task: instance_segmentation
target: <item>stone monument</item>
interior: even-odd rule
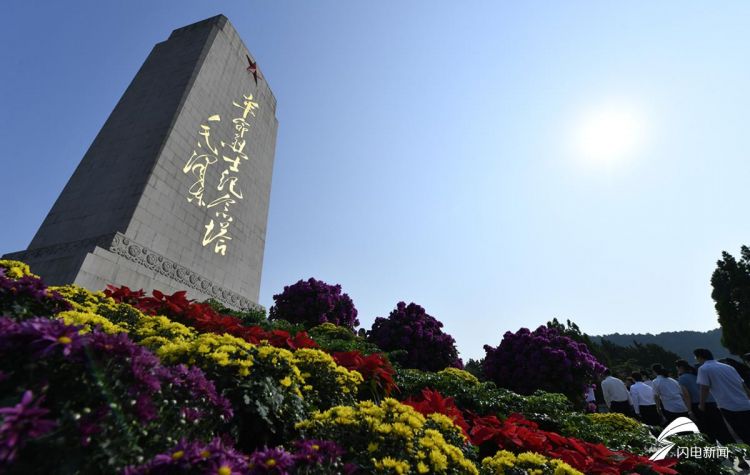
[[[276,101],[253,58],[226,16],[220,15],[173,31],[169,38],[155,46],[100,131],[26,250],[3,256],[24,261],[49,284],[74,283],[93,290],[101,290],[108,284],[126,285],[131,288],[170,292],[187,289],[189,298],[214,298],[234,309],[254,307],[258,301],[277,128]]]

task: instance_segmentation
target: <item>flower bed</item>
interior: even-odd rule
[[[381,349],[355,335],[350,329],[326,323],[310,330],[323,344],[318,346],[308,334],[275,327],[275,322],[247,325],[232,315],[222,315],[208,305],[187,300],[184,293],[169,295],[112,287],[106,292],[92,292],[73,285],[49,288],[22,263],[0,260],[0,473],[120,473],[128,475],[208,473],[221,475],[267,473],[288,474],[383,473],[497,474],[660,473],[727,473],[727,466],[707,459],[699,463],[671,460],[655,463],[642,456],[652,450],[653,439],[641,423],[620,415],[582,414],[562,395],[538,391],[524,397],[453,367],[424,371],[393,367]]]

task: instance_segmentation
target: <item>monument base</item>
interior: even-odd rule
[[[169,294],[182,290],[187,291],[188,298],[201,301],[211,298],[217,300],[229,308],[240,310],[259,308],[258,304],[209,280],[184,266],[173,261],[119,233],[6,254],[2,258],[22,261],[28,264],[33,272],[41,276],[47,285],[63,285],[72,283],[93,291],[102,290],[109,284],[126,286],[134,290],[143,289],[147,291],[156,290]]]

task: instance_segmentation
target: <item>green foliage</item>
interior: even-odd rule
[[[237,438],[237,446],[244,450],[249,451],[261,445],[267,445],[278,444],[292,437],[294,423],[303,419],[307,414],[307,408],[302,397],[291,394],[278,384],[277,380],[269,376],[260,376],[252,378],[238,378],[234,376],[213,374],[214,379],[224,390],[223,394],[230,400],[235,411],[235,423],[232,427],[233,436]]]
[[[722,252],[722,259],[717,262],[717,268],[712,275],[711,282],[713,290],[711,295],[715,302],[715,306],[722,331],[722,343],[734,354],[740,355],[750,352],[750,247],[741,246],[741,257],[739,261],[727,252]]]
[[[419,396],[423,388],[429,388],[437,390],[444,396],[454,398],[456,404],[463,409],[482,414],[498,413],[507,414],[518,408],[518,400],[523,397],[508,390],[497,387],[493,382],[470,384],[447,373],[424,372],[416,369],[398,369],[394,379],[400,390],[399,399],[405,399]]]
[[[264,308],[259,306],[253,307],[240,311],[229,309],[216,299],[209,299],[202,303],[204,303],[209,305],[212,309],[221,314],[235,317],[241,320],[244,325],[259,325],[267,320],[266,311]]]
[[[469,359],[467,363],[464,366],[464,370],[472,374],[476,377],[481,381],[484,381],[485,379],[482,367],[483,362],[484,358],[478,359],[480,360]]]
[[[675,360],[680,359],[679,355],[654,343],[641,343],[633,341],[631,345],[623,346],[603,338],[598,341],[580,330],[575,323],[568,320],[566,325],[561,324],[556,318],[547,323],[548,327],[556,329],[564,335],[578,342],[586,344],[592,354],[615,374],[629,374],[634,371],[650,368],[653,364],[658,363],[667,368],[673,368]]]
[[[653,451],[653,447],[656,441],[655,437],[651,434],[647,426],[633,419],[618,413],[600,413],[594,414],[568,413],[563,416],[562,431],[565,435],[579,438],[594,443],[602,443],[612,450],[625,450],[632,453],[643,455],[650,455]]]
[[[330,353],[339,352],[358,351],[364,355],[383,352],[377,346],[371,343],[348,328],[335,325],[331,323],[324,323],[309,330],[310,337],[324,350]]]
[[[299,332],[306,331],[305,326],[301,324],[292,323],[286,320],[280,319],[274,320],[264,320],[257,325],[267,331],[278,330],[282,330],[287,332],[293,335]]]
[[[635,342],[631,345],[626,347],[620,346],[606,340],[601,340],[600,347],[610,361],[610,368],[613,374],[629,374],[634,371],[645,369],[650,369],[652,365],[656,363],[660,364],[666,368],[674,368],[674,362],[681,357],[677,354],[665,349],[659,345],[653,344],[643,344]]]
[[[435,373],[411,369],[399,369],[395,379],[400,391],[399,398],[404,399],[418,396],[425,387],[439,391],[443,396],[453,398],[456,404],[463,409],[482,415],[491,414],[509,415],[518,412],[528,419],[538,423],[544,430],[560,430],[563,418],[573,411],[572,405],[563,394],[537,391],[528,396],[523,396],[506,389],[497,387],[493,382],[470,381],[459,373],[472,377],[470,372],[449,368],[443,371]]]
[[[567,416],[574,413],[572,404],[565,395],[557,393],[550,393],[538,390],[523,399],[520,403],[521,407],[519,412],[523,414],[527,419],[537,422],[543,429],[560,432],[564,421]]]

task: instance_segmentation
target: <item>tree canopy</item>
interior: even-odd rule
[[[717,262],[717,268],[712,275],[711,282],[713,288],[712,295],[722,331],[722,344],[728,348],[733,354],[742,355],[750,351],[750,248],[742,245],[740,260],[735,259],[732,255],[726,252],[722,252],[722,259]]]

